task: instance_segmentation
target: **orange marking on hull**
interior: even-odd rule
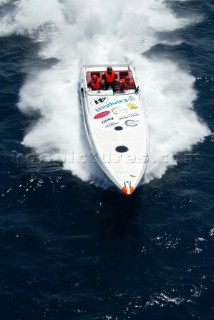
[[[127,196],[132,196],[130,195],[134,192],[134,188],[132,186],[128,187],[124,186],[122,189],[122,192]]]

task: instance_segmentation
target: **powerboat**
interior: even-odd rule
[[[142,180],[147,166],[149,154],[149,138],[148,129],[139,88],[132,65],[111,65],[117,77],[115,81],[115,88],[109,88],[105,91],[105,80],[102,80],[108,66],[106,65],[82,65],[81,67],[79,88],[85,128],[89,143],[92,151],[98,163],[104,172],[108,177],[125,195],[130,196]],[[94,90],[90,87],[91,79],[95,74],[101,81],[102,87]],[[127,75],[132,81],[132,86],[128,87],[127,90],[122,89],[121,84]]]

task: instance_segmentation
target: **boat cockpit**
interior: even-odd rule
[[[115,71],[116,76],[117,74],[117,78],[115,81],[115,87],[116,91],[114,93],[111,88],[107,90],[105,90],[105,80],[102,80],[103,76],[105,72],[103,71],[98,71],[94,70],[96,71],[88,71],[87,70],[86,75],[87,93],[93,95],[94,93],[104,95],[123,94],[127,94],[134,93],[136,89],[136,85],[131,70],[123,70]],[[98,90],[93,90],[89,85],[91,80],[94,75],[95,75],[100,78],[101,82],[101,86],[102,88]],[[122,80],[127,76],[133,81],[133,85],[131,86],[126,90],[122,90],[121,88]]]

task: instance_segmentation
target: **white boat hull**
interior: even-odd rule
[[[82,68],[80,83],[80,91],[82,107],[83,107],[84,120],[88,138],[92,151],[100,166],[112,182],[127,195],[131,195],[134,190],[142,179],[145,172],[149,154],[149,141],[147,124],[140,94],[134,90],[128,90],[124,93],[119,93],[113,94],[112,90],[91,91],[87,90],[87,84],[85,80],[85,73],[92,68],[87,66]]]

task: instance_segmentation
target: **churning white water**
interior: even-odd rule
[[[4,0],[0,2],[1,6],[11,5],[11,9],[6,11],[0,22],[0,35],[7,35],[15,33],[29,36],[34,42],[41,42],[39,55],[41,59],[55,58],[57,62],[49,68],[43,68],[35,66],[29,69],[25,82],[20,92],[19,108],[23,112],[39,111],[41,116],[37,123],[30,129],[22,141],[25,146],[33,148],[40,158],[47,161],[58,160],[62,161],[64,169],[69,170],[81,179],[93,181],[95,184],[104,186],[107,182],[104,176],[100,176],[100,169],[85,156],[90,152],[85,139],[77,88],[81,60],[89,64],[109,63],[132,63],[136,69],[138,81],[140,85],[150,132],[150,159],[145,178],[147,182],[154,178],[161,178],[169,166],[176,165],[174,158],[177,153],[188,150],[195,144],[203,140],[209,133],[208,127],[200,121],[193,109],[193,103],[196,98],[196,93],[193,87],[194,79],[188,72],[180,69],[176,62],[161,58],[150,59],[142,54],[162,41],[159,36],[159,32],[172,32],[185,27],[193,22],[192,18],[177,18],[162,0],[151,0],[147,1],[137,0],[107,0],[21,0],[12,2]],[[176,44],[169,40],[170,45]]]

